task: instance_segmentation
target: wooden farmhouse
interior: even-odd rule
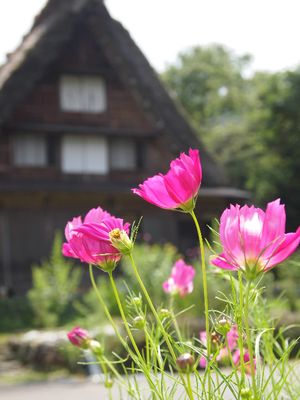
[[[187,215],[161,210],[145,202],[129,190],[157,172],[167,172],[169,161],[190,148],[199,148],[203,167],[203,183],[197,207],[203,225],[219,214],[231,202],[236,202],[244,193],[228,186],[222,171],[207,152],[177,107],[170,98],[155,72],[123,26],[110,16],[102,0],[49,0],[46,6],[36,18],[30,31],[0,69],[0,285],[21,293],[31,286],[31,264],[49,255],[55,230],[63,230],[67,221],[99,205],[113,214],[133,221],[144,215],[140,235],[147,233],[156,241],[172,241],[184,248],[194,245],[194,229]]]

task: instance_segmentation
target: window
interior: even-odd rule
[[[111,142],[110,150],[111,166],[111,170],[134,170],[137,165],[137,157],[136,144],[134,140],[130,139],[116,139]]]
[[[62,172],[71,173],[101,174],[108,174],[108,146],[105,138],[90,136],[66,135],[62,141]]]
[[[47,165],[47,148],[46,141],[45,137],[37,135],[31,134],[18,134],[13,137],[12,153],[13,159],[13,164],[16,166],[28,166],[43,167]]]
[[[93,76],[62,75],[60,82],[60,104],[63,111],[69,112],[98,113],[102,112],[106,110],[106,96],[105,83],[101,77]]]

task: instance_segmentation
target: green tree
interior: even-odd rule
[[[48,260],[43,261],[41,265],[34,265],[32,268],[32,277],[33,285],[32,289],[27,293],[34,313],[36,325],[40,327],[48,327],[57,326],[68,321],[74,316],[73,303],[74,298],[78,295],[78,288],[81,280],[82,274],[81,268],[74,268],[72,262],[66,260],[61,253],[62,241],[62,237],[60,233],[56,233],[51,254]]]
[[[247,69],[251,60],[249,55],[237,56],[225,47],[217,45],[206,47],[196,47],[185,53],[180,54],[176,64],[168,68],[161,76],[169,89],[171,94],[182,106],[188,117],[208,149],[212,154],[224,167],[230,179],[231,184],[251,191],[253,200],[256,204],[264,207],[267,201],[280,197],[287,206],[290,227],[295,228],[299,218],[300,190],[298,182],[300,167],[300,115],[299,111],[300,95],[300,70],[283,73],[273,73],[259,72],[247,78]]]
[[[249,124],[252,130],[257,151],[256,158],[249,162],[247,187],[254,192],[256,200],[261,203],[280,197],[287,207],[287,211],[289,226],[293,229],[297,227],[299,222],[300,189],[299,184],[300,160],[300,116],[299,112],[300,96],[300,70],[269,75],[267,80],[265,74],[258,73],[253,77],[256,87],[257,94],[256,99],[256,108],[252,113]]]
[[[226,48],[220,45],[214,45],[207,47],[195,47],[186,53],[179,54],[176,65],[170,67],[161,75],[173,98],[177,99],[182,106],[207,147],[219,162],[224,165],[230,178],[232,184],[244,188],[247,178],[245,160],[250,157],[251,147],[251,139],[247,133],[247,114],[254,100],[255,94],[252,89],[251,80],[244,78],[252,58],[248,55],[238,56]]]

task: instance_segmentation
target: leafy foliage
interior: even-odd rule
[[[28,298],[20,297],[14,297],[10,298],[0,298],[0,313],[1,319],[0,328],[0,332],[11,332],[19,330],[31,328],[33,325],[33,311],[30,303]]]
[[[57,326],[71,318],[74,312],[72,303],[78,294],[78,289],[81,279],[82,273],[80,268],[75,268],[71,262],[65,260],[61,253],[62,238],[60,233],[56,233],[51,254],[49,259],[44,261],[41,266],[35,265],[32,268],[32,275],[33,285],[32,289],[27,293],[34,313],[36,326],[45,327]]]
[[[207,147],[219,162],[225,167],[232,185],[250,190],[256,203],[263,207],[267,201],[280,197],[287,206],[289,228],[296,228],[299,218],[300,190],[298,179],[300,167],[300,117],[298,112],[300,97],[300,70],[281,73],[256,72],[251,78],[247,72],[251,59],[249,55],[237,56],[220,44],[207,47],[195,47],[189,51],[179,55],[177,63],[166,70],[162,76],[171,94],[181,105]]]
[[[179,257],[178,250],[171,244],[160,245],[156,244],[151,245],[147,244],[135,244],[134,257],[142,277],[144,283],[148,291],[154,300],[157,306],[161,305],[165,297],[162,288],[162,284],[168,277],[170,275],[171,269],[174,263]],[[138,293],[139,288],[134,275],[130,261],[127,257],[122,260],[122,270],[127,284],[133,292]]]
[[[251,125],[253,130],[254,142],[258,150],[255,162],[249,165],[247,186],[254,191],[257,202],[262,203],[267,199],[281,197],[287,208],[289,226],[294,230],[298,225],[299,218],[300,188],[298,183],[300,167],[300,119],[298,107],[300,99],[300,69],[292,72],[274,74],[266,79],[265,74],[257,74],[253,79],[257,89],[257,103],[259,111],[251,115]]]

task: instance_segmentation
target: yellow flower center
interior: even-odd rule
[[[121,238],[121,232],[119,228],[115,228],[117,229],[113,229],[110,233],[110,238],[113,239],[120,240]]]

